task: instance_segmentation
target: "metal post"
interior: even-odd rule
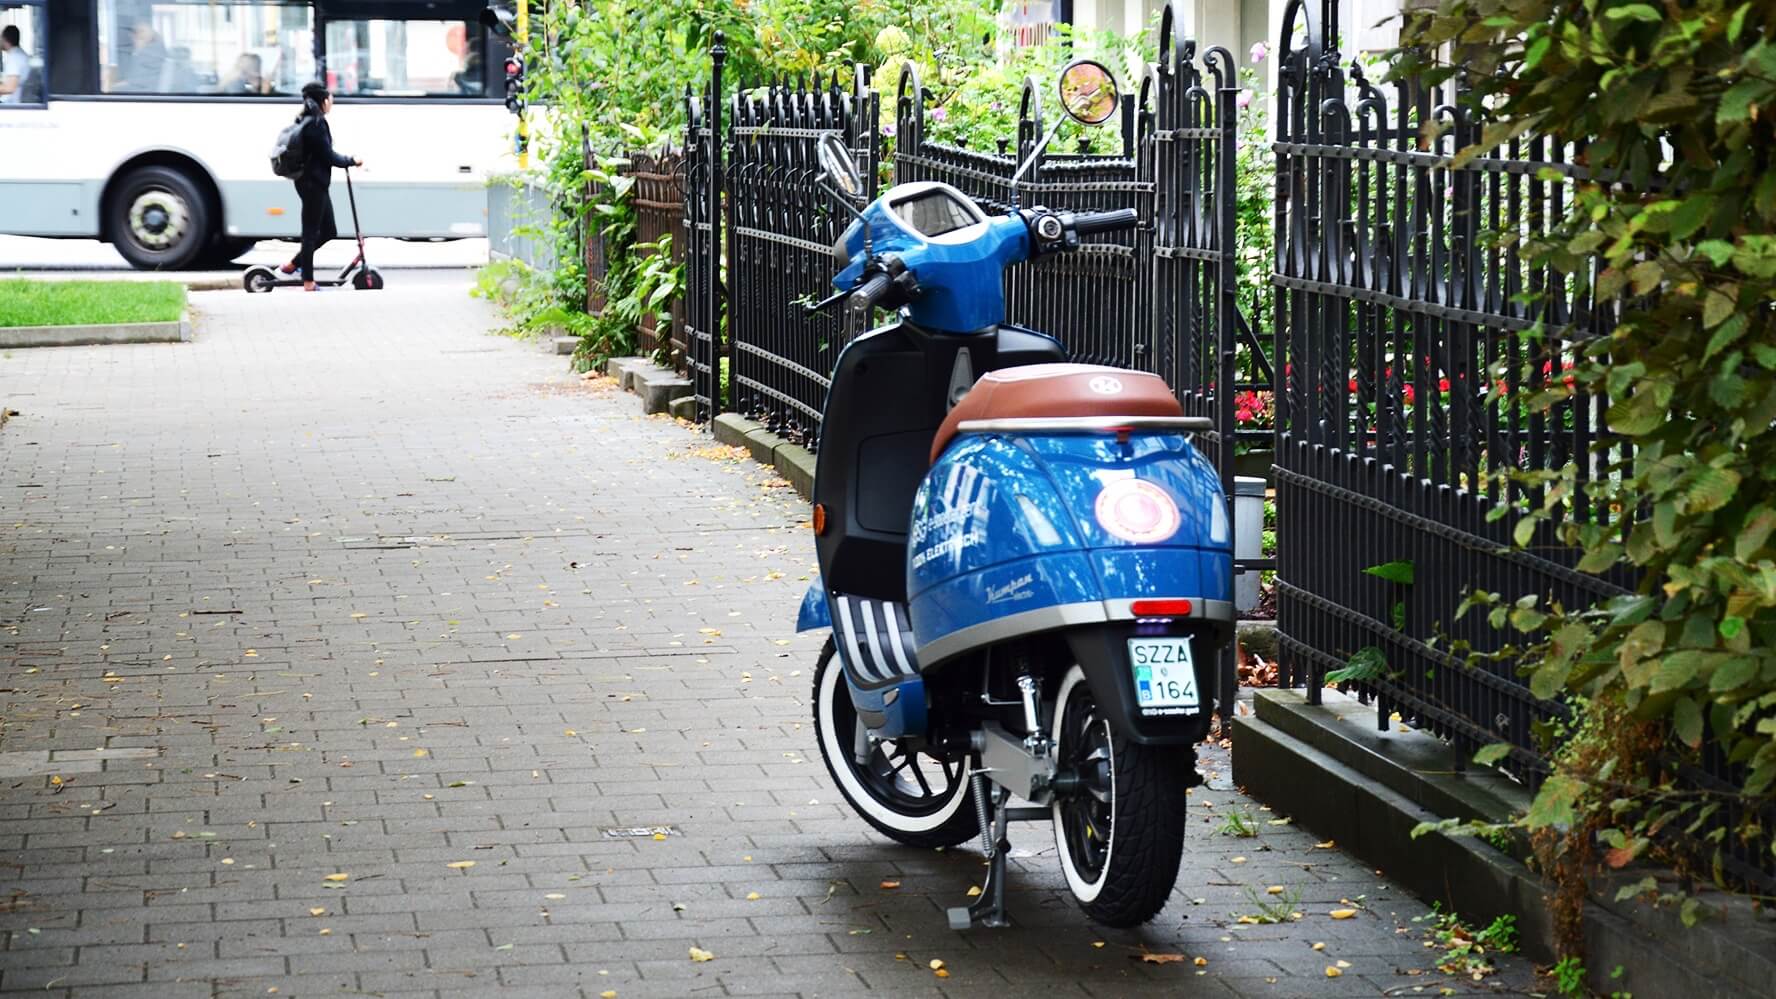
[[[1220,134],[1217,155],[1216,203],[1219,268],[1216,311],[1219,322],[1216,332],[1220,352],[1216,396],[1217,422],[1222,431],[1219,467],[1228,523],[1232,527],[1236,510],[1235,467],[1238,433],[1235,415],[1236,354],[1239,339],[1237,285],[1237,183],[1236,142],[1238,77],[1229,61],[1226,74],[1218,73],[1217,111]],[[1220,656],[1221,707],[1223,722],[1232,717],[1238,695],[1236,640],[1225,647]]]
[[[717,31],[712,49],[712,69],[709,97],[706,106],[709,123],[709,165],[708,218],[710,223],[708,304],[709,336],[709,392],[711,421],[723,411],[722,384],[721,316],[722,212],[723,165],[722,152],[722,72],[726,54],[725,33]]]
[[[529,41],[529,20],[528,16],[529,0],[519,0],[516,8],[515,31],[515,45],[521,53],[521,58],[528,60],[530,54],[527,50]],[[517,161],[520,170],[528,169],[528,128],[524,107],[521,101],[519,107],[517,127],[518,143]]]

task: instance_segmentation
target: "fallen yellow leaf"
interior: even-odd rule
[[[1266,890],[1267,894],[1274,895],[1279,895],[1284,893],[1284,887],[1279,885],[1268,886]]]
[[[428,751],[423,748],[416,748],[413,753],[414,758],[422,758],[428,756]]]
[[[1323,951],[1327,945],[1323,942],[1316,942],[1311,945],[1311,949],[1315,951]]]
[[[935,971],[942,970],[945,966],[945,962],[940,959],[932,959],[929,964],[930,969]]]
[[[559,893],[547,893],[544,897],[549,900],[560,900],[566,898],[565,894]]]
[[[1242,864],[1247,862],[1247,857],[1242,856],[1233,857],[1231,862],[1235,864]]]
[[[466,869],[474,867],[477,861],[469,860],[450,862],[447,867],[451,869]]]
[[[324,936],[332,935],[332,929],[323,927],[319,931],[319,935]]]
[[[1102,949],[1105,945],[1105,941],[1093,941],[1092,946],[1097,949]]]
[[[759,900],[761,896],[757,891],[748,893],[745,900],[752,901]]]
[[[694,962],[707,962],[713,960],[715,956],[712,952],[693,946],[689,948],[689,957]]]
[[[946,978],[950,977],[950,972],[946,969],[939,968],[934,973],[935,977],[940,978]]]
[[[1206,967],[1208,963],[1207,958],[1199,956],[1194,959],[1194,965],[1199,968]]]
[[[607,990],[599,994],[601,999],[616,999],[618,993],[614,990]]]
[[[324,916],[327,910],[322,907],[313,907],[308,910],[309,915],[314,917]]]
[[[1350,962],[1343,960],[1338,960],[1336,963],[1336,967],[1343,969],[1347,969],[1351,966]]]
[[[334,873],[324,877],[324,880],[330,882],[343,882],[349,880],[350,876],[349,873]]]
[[[982,894],[982,889],[978,886],[971,886],[966,893],[968,897],[976,897]]]
[[[1186,960],[1182,954],[1174,953],[1143,952],[1140,958],[1142,962],[1158,964],[1180,963]]]
[[[1318,849],[1331,849],[1335,848],[1335,841],[1331,840],[1316,843],[1315,848]]]
[[[1329,915],[1334,919],[1340,920],[1352,918],[1356,915],[1358,910],[1351,908],[1339,909],[1330,911]]]
[[[1326,978],[1334,978],[1339,977],[1343,974],[1342,970],[1334,966],[1327,966],[1324,973]]]
[[[900,880],[889,880],[885,879],[880,882],[880,888],[887,890],[898,889],[901,885]]]

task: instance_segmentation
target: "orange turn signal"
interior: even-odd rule
[[[267,214],[270,216],[281,216],[285,214],[285,209],[281,207],[271,207],[267,209]]]
[[[818,536],[823,536],[826,530],[827,522],[827,512],[824,504],[815,504],[813,508],[812,521],[813,532]]]
[[[1146,599],[1133,601],[1131,607],[1132,613],[1137,617],[1182,617],[1191,615],[1193,607],[1192,601],[1188,599]]]

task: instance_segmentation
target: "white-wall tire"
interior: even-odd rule
[[[1165,906],[1180,867],[1187,806],[1189,752],[1173,747],[1140,746],[1120,735],[1096,709],[1096,701],[1081,667],[1073,664],[1063,676],[1054,704],[1050,733],[1059,767],[1082,777],[1079,787],[1067,796],[1057,796],[1051,807],[1057,851],[1070,891],[1090,918],[1108,926],[1129,927],[1149,921]],[[1092,848],[1094,840],[1104,843],[1101,853]]]
[[[821,754],[842,796],[867,823],[897,842],[920,847],[955,846],[978,835],[979,822],[969,802],[969,764],[965,758],[939,768],[947,780],[941,790],[933,786],[928,804],[915,806],[915,799],[898,795],[889,785],[911,787],[904,778],[891,779],[877,771],[867,770],[856,761],[853,749],[857,723],[843,669],[830,638],[821,654],[813,682],[815,731]],[[891,749],[884,749],[880,763],[891,763]],[[918,753],[907,764],[919,769]],[[926,785],[933,779],[920,773]]]

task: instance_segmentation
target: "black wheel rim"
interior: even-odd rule
[[[941,811],[952,799],[962,780],[962,762],[938,756],[924,749],[909,749],[904,740],[869,740],[866,760],[860,763],[854,750],[855,740],[868,737],[857,717],[840,664],[835,660],[827,667],[841,673],[836,679],[832,702],[833,733],[840,746],[838,756],[870,795],[899,814],[910,816],[925,816]]]
[[[1113,787],[1111,772],[1114,764],[1109,725],[1100,715],[1089,689],[1082,683],[1073,688],[1062,717],[1057,752],[1060,768],[1079,777],[1072,790],[1059,801],[1061,832],[1077,874],[1087,883],[1098,880],[1108,858],[1113,829]]]

